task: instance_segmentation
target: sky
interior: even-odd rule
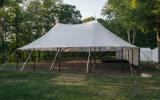
[[[82,18],[83,19],[88,18],[86,17],[91,17],[91,16],[99,18],[103,16],[101,16],[101,11],[103,7],[107,1],[108,0],[64,0],[64,3],[71,4],[71,5],[75,5],[77,10],[79,10],[81,12]]]

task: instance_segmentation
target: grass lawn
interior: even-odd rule
[[[152,78],[148,79],[138,77],[138,76],[134,77],[130,76],[116,76],[89,74],[71,74],[63,73],[59,74],[49,73],[28,73],[8,72],[0,72],[0,100],[160,100],[160,76],[156,76]]]

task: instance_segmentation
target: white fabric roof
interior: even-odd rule
[[[102,52],[107,51],[120,51],[123,49],[119,48],[114,48],[106,47],[102,47],[98,48],[100,47],[97,48],[91,47],[90,50],[95,52],[99,51],[97,52],[102,51]],[[63,52],[75,52],[73,51],[80,52],[88,52],[89,50],[89,48],[83,48],[85,47],[81,48],[82,47],[78,48],[65,48],[64,47]]]
[[[77,24],[73,25],[61,24],[59,23],[54,26],[51,30],[41,37],[33,42],[23,47],[19,48],[21,50],[33,50],[31,49],[40,50],[53,50],[56,48],[67,48],[72,47],[70,48],[81,47],[117,47],[115,48],[122,47],[127,47],[132,48],[137,47],[131,44],[130,44],[114,34],[104,27],[98,22],[97,21],[93,21],[83,24]]]
[[[152,59],[153,61],[158,63],[158,48],[156,48],[152,50]]]
[[[152,50],[149,48],[140,48],[140,61],[152,61]]]

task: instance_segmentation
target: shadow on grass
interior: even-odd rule
[[[5,70],[7,71],[1,71],[0,74],[0,100],[160,100],[160,75],[158,75],[152,78],[148,79],[142,78],[138,76],[133,77],[131,76],[125,76],[97,74],[84,74],[62,73],[34,73],[22,72],[24,73],[18,72],[9,71]]]

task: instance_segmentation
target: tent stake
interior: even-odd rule
[[[52,69],[54,64],[57,57],[59,53],[59,49],[57,49],[57,52],[52,62],[50,69],[51,72]]]
[[[88,60],[87,62],[86,73],[88,73],[89,68],[90,56],[91,56],[90,51],[91,51],[89,47],[89,49]]]
[[[32,50],[29,55],[25,62],[24,63],[20,71],[22,72],[26,64],[30,58],[33,51],[34,50]]]

